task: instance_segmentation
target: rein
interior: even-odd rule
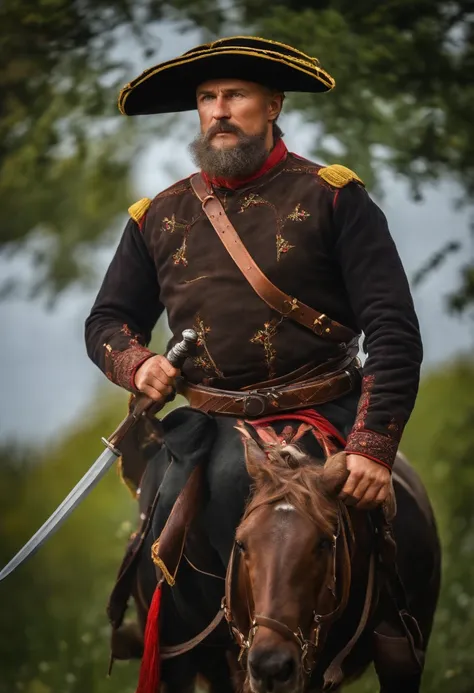
[[[162,660],[171,659],[186,653],[193,649],[206,639],[217,627],[222,621],[224,617],[224,612],[222,606],[221,607],[213,619],[204,630],[194,637],[183,643],[175,645],[162,647],[160,653]]]

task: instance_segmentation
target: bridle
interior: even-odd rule
[[[313,611],[309,633],[307,638],[300,626],[295,632],[283,622],[261,614],[253,614],[250,605],[250,579],[246,568],[244,574],[247,608],[251,625],[246,635],[239,626],[234,607],[236,592],[236,584],[241,566],[239,545],[234,542],[227,573],[225,587],[225,596],[222,603],[225,618],[233,636],[240,648],[239,661],[249,652],[256,633],[259,627],[267,628],[281,635],[286,639],[295,643],[300,648],[300,660],[303,671],[310,676],[314,667],[317,653],[324,644],[330,627],[344,611],[348,602],[352,577],[351,548],[355,542],[351,519],[346,507],[341,501],[337,501],[338,505],[336,532],[333,536],[332,547],[332,574],[331,585],[327,586],[337,600],[337,580],[338,554],[342,560],[342,580],[341,593],[336,607],[333,611],[323,614]]]
[[[347,508],[341,501],[337,501],[337,526],[332,545],[332,557],[333,563],[330,590],[337,600],[337,581],[338,555],[341,559],[341,593],[335,609],[329,613],[321,614],[313,611],[309,635],[306,638],[300,626],[294,631],[282,622],[264,615],[251,613],[250,604],[250,580],[247,570],[244,574],[244,583],[246,591],[246,605],[249,616],[250,625],[245,636],[244,628],[239,625],[233,606],[235,602],[235,590],[240,568],[238,545],[234,542],[225,580],[225,594],[218,612],[206,628],[197,635],[186,642],[161,648],[161,658],[166,659],[173,658],[188,652],[204,641],[219,625],[224,617],[227,621],[231,634],[240,648],[239,661],[249,652],[258,628],[265,627],[278,633],[286,639],[294,642],[300,649],[300,659],[302,671],[309,677],[314,669],[317,654],[323,647],[332,624],[343,614],[349,600],[352,576],[352,561],[355,538],[351,519]],[[334,658],[324,674],[324,689],[338,685],[343,679],[342,664],[359,639],[368,622],[373,606],[375,579],[375,554],[373,549],[370,554],[370,558],[365,600],[358,626],[352,637]]]

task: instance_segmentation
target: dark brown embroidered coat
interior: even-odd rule
[[[317,174],[321,167],[289,153],[286,159],[259,178],[236,190],[217,190],[231,220],[257,264],[278,287],[343,324],[365,334],[368,354],[358,415],[346,448],[391,466],[403,430],[416,400],[422,351],[420,335],[407,280],[383,214],[359,183],[350,183],[341,189],[333,188]],[[134,392],[134,374],[141,363],[153,354],[146,348],[159,315],[166,308],[174,342],[180,340],[182,330],[193,325],[199,336],[198,356],[186,365],[184,374],[190,381],[233,390],[288,373],[304,364],[325,361],[338,348],[274,312],[255,294],[225,250],[193,194],[187,178],[156,196],[140,225],[130,219],[86,324],[86,340],[89,355],[114,383]]]

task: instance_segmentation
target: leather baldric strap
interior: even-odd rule
[[[226,249],[246,279],[261,299],[274,310],[304,326],[319,336],[338,343],[351,341],[356,335],[353,331],[300,301],[286,294],[273,284],[260,269],[247,250],[229,219],[220,201],[213,191],[208,189],[201,174],[198,173],[191,177],[191,185],[195,194],[201,202],[203,210]]]

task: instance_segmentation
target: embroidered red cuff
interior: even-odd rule
[[[122,351],[106,350],[108,364],[106,375],[111,381],[124,388],[134,393],[138,393],[134,380],[136,372],[141,365],[149,358],[156,354],[145,347],[140,345],[136,345]]]
[[[358,454],[377,462],[391,469],[393,465],[398,448],[398,440],[389,436],[365,429],[363,430],[356,430],[350,433],[345,450],[346,454]]]
[[[136,373],[142,364],[147,360],[152,357],[156,355],[155,353],[145,349],[146,353],[135,365],[130,376],[130,388],[134,393],[138,393],[135,383],[135,377]]]

